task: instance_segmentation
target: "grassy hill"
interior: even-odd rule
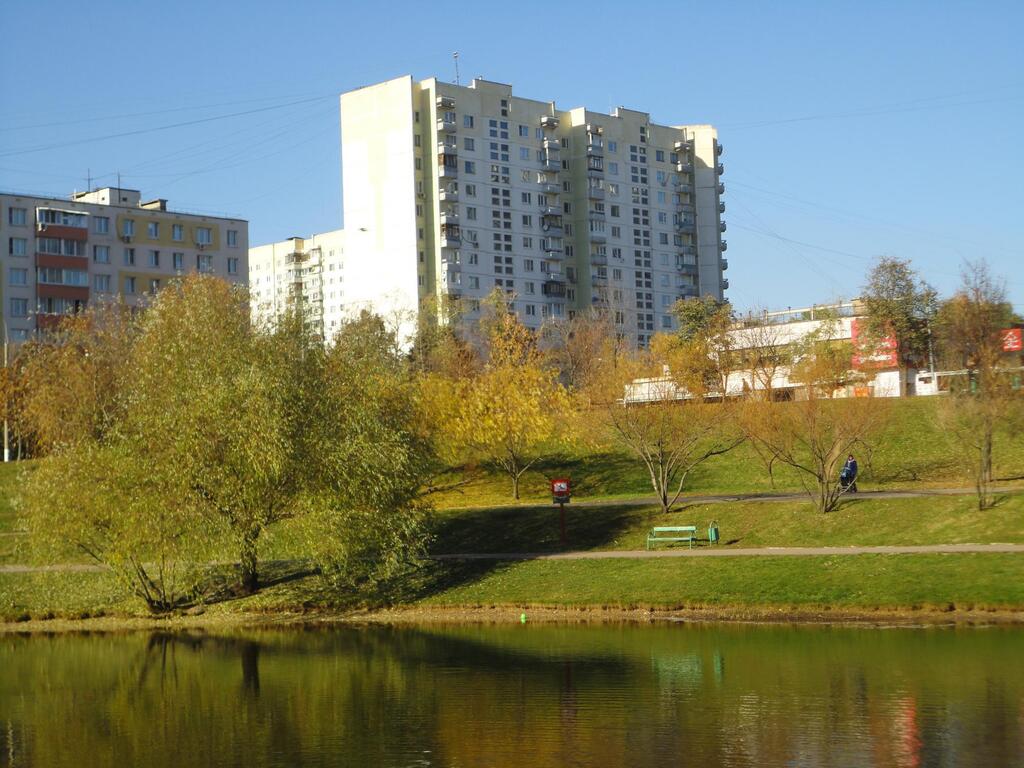
[[[861,483],[866,488],[919,488],[970,485],[969,477],[955,458],[953,446],[940,427],[937,416],[938,401],[932,397],[893,401],[890,422],[879,438],[872,456],[860,455]],[[570,476],[573,481],[575,499],[606,499],[652,494],[651,485],[643,467],[631,454],[605,451],[568,451],[537,464],[527,472],[521,485],[521,502],[550,502],[548,479],[557,476]],[[744,444],[726,455],[710,460],[693,472],[687,482],[686,494],[751,493],[802,490],[796,471],[776,466],[774,487],[763,465],[751,447]],[[511,485],[506,475],[485,468],[465,476],[473,478],[460,487],[437,495],[435,501],[439,508],[486,506],[511,503]],[[996,477],[1003,479],[1024,479],[1024,438],[1003,438],[996,445],[995,465]],[[453,471],[444,480],[454,483],[465,479],[463,473]]]

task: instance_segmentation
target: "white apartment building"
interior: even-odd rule
[[[606,307],[620,327],[643,345],[654,332],[674,327],[669,309],[677,299],[708,294],[721,299],[727,288],[721,174],[716,130],[708,125],[666,126],[653,123],[647,113],[619,108],[609,115],[580,108],[562,111],[552,102],[516,97],[511,86],[477,78],[466,88],[432,78],[416,82],[407,76],[342,94],[341,105],[344,213],[353,299],[377,302],[381,296],[413,308],[428,294],[446,294],[462,298],[468,320],[478,313],[480,300],[497,286],[509,293],[524,322],[531,326],[593,306]]]
[[[316,332],[323,338],[328,340],[333,336],[345,315],[345,289],[343,263],[345,234],[343,230],[336,230],[306,238],[293,237],[281,242],[255,247],[249,253],[250,302],[254,321],[263,324],[271,323],[288,308],[300,304],[304,305],[306,315]]]
[[[138,190],[108,187],[72,195],[69,199],[0,193],[0,315],[6,340],[15,342],[27,340],[37,330],[56,323],[61,315],[79,310],[95,298],[120,294],[129,305],[138,304],[176,276],[195,271],[216,274],[232,282],[244,283],[248,274],[248,222],[241,220],[168,211],[166,199],[143,201]]]
[[[525,324],[536,328],[549,317],[566,317],[593,306],[606,308],[622,331],[643,346],[653,333],[675,327],[669,309],[678,299],[706,295],[722,299],[727,288],[721,174],[721,148],[714,128],[706,125],[667,126],[652,122],[649,114],[620,107],[609,115],[580,108],[561,111],[554,102],[516,97],[509,85],[477,79],[466,87],[431,79],[416,81],[407,76],[341,94],[341,137],[345,238],[345,304],[352,308],[369,306],[382,313],[415,312],[424,297],[445,295],[460,299],[467,322],[479,317],[480,301],[497,287],[506,292]]]

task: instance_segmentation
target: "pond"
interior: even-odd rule
[[[881,629],[844,627],[666,623],[654,625],[564,625],[352,626],[207,634],[0,635],[0,766],[146,766],[150,768],[206,766],[876,766],[1024,766],[1024,630],[1018,627]]]

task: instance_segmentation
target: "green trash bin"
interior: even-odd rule
[[[713,545],[718,543],[719,539],[719,528],[716,521],[712,521],[709,526],[708,531],[708,535],[709,543]]]

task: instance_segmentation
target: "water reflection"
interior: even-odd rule
[[[1024,671],[1019,663],[1024,634],[1020,629],[897,630],[734,626],[515,626],[502,627],[400,628],[375,627],[249,632],[230,635],[178,634],[29,637],[0,637],[0,766],[291,766],[300,765],[423,766],[975,766],[1024,766]]]

